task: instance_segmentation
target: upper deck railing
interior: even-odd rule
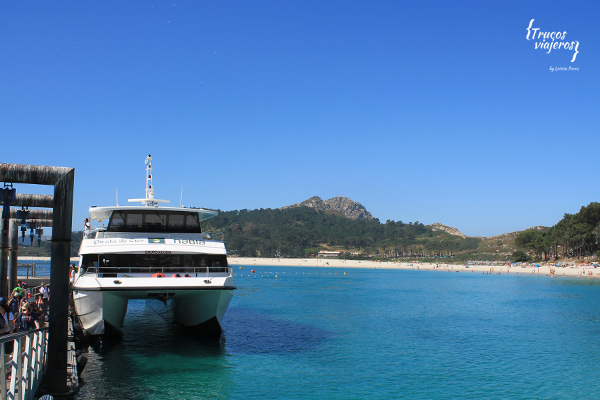
[[[168,237],[175,237],[178,233],[152,232],[111,232],[107,231],[106,228],[97,228],[88,231],[84,231],[84,239],[89,239],[120,238],[118,237],[131,238],[133,233],[138,235],[144,234],[144,236],[152,235],[153,237],[157,235],[164,235]],[[194,237],[198,237],[202,240],[207,241],[218,241],[210,233],[206,232],[200,233],[192,233]],[[180,234],[189,234],[191,233],[183,232]]]
[[[98,277],[160,277],[204,277],[221,276],[232,277],[232,268],[227,266],[211,267],[193,267],[187,268],[163,266],[165,267],[142,268],[126,267],[98,267],[94,266],[87,269],[84,274],[92,274]]]

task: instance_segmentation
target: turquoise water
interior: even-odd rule
[[[105,341],[88,352],[89,362],[82,376],[81,399],[287,399],[397,399],[600,399],[600,339],[600,283],[590,280],[555,279],[546,277],[445,272],[265,267],[253,266],[257,274],[239,276],[251,268],[236,272],[235,282],[238,288],[224,321],[225,341],[217,343],[198,340],[163,319],[144,301],[130,302],[123,339],[116,342]]]

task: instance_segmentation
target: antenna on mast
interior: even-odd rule
[[[152,184],[152,158],[150,154],[146,157],[145,161],[146,167],[146,190],[145,188],[146,195],[146,199],[151,201],[154,197],[154,192]]]
[[[180,204],[180,208],[183,208],[182,202],[183,192],[183,187],[182,185],[181,191]]]
[[[145,189],[146,195],[145,199],[128,199],[129,202],[140,202],[148,206],[153,206],[157,207],[159,203],[168,203],[171,201],[165,200],[154,199],[154,193],[152,175],[152,157],[149,153],[145,160],[146,168],[146,187]]]
[[[118,188],[116,188],[116,205],[119,206],[118,199]]]

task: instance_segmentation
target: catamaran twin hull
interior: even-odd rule
[[[122,332],[126,311],[129,299],[147,299],[155,301],[160,300],[165,302],[170,301],[175,322],[187,328],[193,329],[203,336],[218,337],[222,334],[221,321],[232,298],[235,287],[227,285],[227,278],[212,278],[208,280],[203,277],[172,277],[167,278],[92,278],[87,286],[84,282],[78,281],[78,287],[74,289],[73,294],[76,310],[84,329],[92,335],[99,335],[111,330]]]
[[[129,202],[141,202],[143,206],[128,206],[90,207],[90,220],[109,221],[107,226],[93,229],[86,218],[84,235],[79,251],[81,257],[73,288],[73,294],[76,311],[84,328],[91,334],[104,334],[109,326],[118,331],[122,330],[129,299],[146,299],[156,301],[171,302],[175,321],[186,327],[198,328],[201,333],[211,336],[220,336],[222,330],[220,324],[233,294],[232,269],[228,266],[225,245],[202,230],[201,222],[217,215],[217,211],[200,208],[170,207],[158,207],[169,200],[154,199],[154,187],[152,177],[152,158],[149,154],[145,161],[146,169],[146,197],[141,199],[130,199]]]

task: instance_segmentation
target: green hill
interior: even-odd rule
[[[600,258],[600,203],[592,202],[588,206],[582,207],[577,214],[567,214],[555,225],[548,229],[532,229],[521,232],[515,237],[515,242],[518,247],[528,250],[529,255],[541,260],[554,260],[567,259],[590,260]]]
[[[475,238],[464,238],[442,232],[435,232],[419,222],[409,223],[390,221],[381,224],[377,219],[353,219],[308,207],[301,206],[292,208],[249,210],[221,212],[215,217],[206,222],[206,230],[220,233],[231,254],[248,257],[305,257],[317,254],[321,250],[334,250],[343,252],[346,258],[384,258],[450,256],[471,249],[476,249],[481,239]]]
[[[411,259],[415,258],[438,259],[443,258],[459,262],[471,260],[509,261],[573,259],[594,260],[600,256],[600,203],[594,203],[582,208],[578,214],[566,214],[560,222],[551,228],[536,227],[520,232],[509,233],[487,238],[467,237],[454,228],[438,224],[426,226],[418,222],[403,223],[389,220],[383,223],[374,218],[358,218],[345,215],[346,211],[356,209],[356,204],[344,202],[346,208],[330,209],[320,209],[311,204],[306,206],[296,205],[279,209],[220,211],[219,215],[203,223],[206,230],[225,242],[230,254],[247,257],[306,257],[317,256],[319,251],[326,250],[340,252],[342,258],[377,259]],[[50,256],[50,242],[43,241],[40,246],[21,246],[19,252],[22,256]],[[82,232],[73,232],[71,254],[76,257],[82,236]],[[360,214],[365,215],[365,210],[360,209]]]

